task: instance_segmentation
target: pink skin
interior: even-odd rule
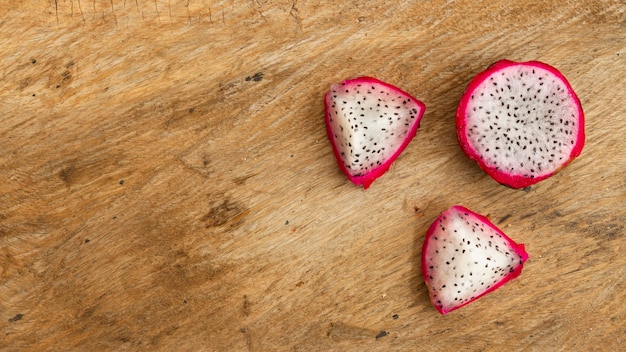
[[[511,239],[498,228],[486,217],[476,213],[460,205],[456,205],[441,214],[431,225],[427,231],[424,244],[422,250],[422,271],[425,283],[429,288],[430,286],[429,271],[426,256],[423,254],[427,253],[427,246],[429,242],[429,238],[432,236],[438,226],[438,220],[443,216],[454,209],[459,212],[466,213],[474,217],[479,221],[484,223],[493,229],[498,233],[508,242],[510,246],[516,253],[520,255],[522,262],[526,262],[529,257],[523,244],[518,244]],[[503,277],[502,280],[471,300],[457,306],[447,309],[440,307],[433,302],[433,304],[441,314],[445,314],[462,307],[495,290],[511,280],[514,279],[520,275],[522,271],[523,265],[519,265],[514,270],[514,271]]]
[[[541,62],[536,61],[522,62],[520,63],[507,60],[501,60],[496,62],[472,79],[461,99],[456,114],[457,134],[460,146],[466,155],[471,159],[477,162],[481,169],[493,178],[498,182],[513,188],[522,188],[530,186],[550,177],[568,164],[581,153],[585,142],[584,125],[584,116],[580,101],[569,83],[566,79],[556,68]],[[471,93],[476,89],[478,85],[489,78],[493,73],[510,66],[515,65],[534,66],[548,70],[563,82],[569,94],[577,104],[579,117],[578,124],[578,132],[577,141],[572,150],[569,158],[555,171],[531,178],[525,177],[521,175],[513,175],[507,174],[489,167],[483,162],[478,154],[470,145],[464,133],[466,127],[464,115],[471,97]]]
[[[375,180],[386,172],[394,161],[399,156],[416,134],[426,107],[423,103],[406,92],[394,86],[371,77],[364,76],[353,79],[342,81],[347,85],[363,83],[367,84],[372,83],[378,84],[386,87],[415,101],[422,109],[416,117],[417,121],[408,133],[406,138],[393,155],[384,163],[371,171],[367,174],[362,176],[352,176],[344,165],[341,159],[340,154],[334,140],[329,119],[329,112],[330,100],[332,99],[330,91],[326,93],[324,101],[325,113],[325,118],[327,134],[332,144],[334,154],[341,170],[354,185],[363,185],[363,189],[367,189]]]

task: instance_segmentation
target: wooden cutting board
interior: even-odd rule
[[[0,4],[0,349],[4,351],[51,351],[148,350],[171,351],[417,351],[502,350],[617,351],[626,349],[625,171],[626,95],[626,7],[622,1],[583,1],[577,2],[509,1],[347,1],[334,4],[317,1],[9,0]],[[498,59],[545,61],[561,69],[579,94],[587,117],[587,143],[581,157],[555,176],[525,191],[501,187],[463,155],[455,139],[454,113],[460,95],[473,75]],[[333,82],[366,74],[397,85],[425,102],[427,109],[417,136],[392,167],[366,191],[349,183],[336,164],[324,129],[322,96]],[[419,267],[421,248],[427,227],[442,210],[459,203],[486,215],[529,250],[530,258],[519,278],[474,303],[443,317],[431,306]]]

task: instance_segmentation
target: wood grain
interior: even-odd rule
[[[543,2],[401,1],[347,1],[332,5],[318,1],[156,1],[17,0],[0,3],[0,349],[6,351],[93,351],[97,350],[222,351],[432,350],[621,351],[626,347],[625,161],[626,16],[622,1]],[[581,157],[557,175],[524,192],[499,186],[463,155],[456,142],[453,116],[459,97],[473,75],[498,59],[545,61],[561,69],[579,94],[587,117],[587,143]],[[371,75],[401,87],[426,103],[427,110],[416,138],[388,172],[366,191],[350,184],[337,167],[324,131],[322,96],[331,83],[360,75]],[[447,316],[440,316],[431,305],[418,267],[424,232],[436,215],[455,203],[489,215],[515,240],[525,243],[530,256],[522,276],[497,291]]]

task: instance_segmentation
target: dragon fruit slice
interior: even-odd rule
[[[555,68],[544,63],[534,61],[519,63],[506,60],[502,60],[493,64],[474,78],[469,84],[460,101],[456,115],[457,136],[462,149],[469,158],[476,161],[481,168],[499,183],[515,188],[527,187],[549,177],[564,167],[581,153],[584,143],[584,116],[579,99],[565,77]]]
[[[371,77],[361,77],[344,81],[339,84],[333,84],[325,96],[325,119],[328,135],[339,166],[350,181],[367,189],[373,181],[385,173],[393,162],[407,146],[416,133],[425,110],[425,105],[414,97],[396,87]]]
[[[483,216],[457,205],[443,212],[428,229],[422,251],[422,270],[425,283],[429,290],[431,302],[442,315],[461,307],[496,289],[521,274],[523,263],[529,258],[522,244],[517,244]]]

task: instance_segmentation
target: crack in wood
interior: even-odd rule
[[[113,0],[110,0],[110,3],[113,17],[117,27],[118,24],[117,17],[115,13],[114,5]]]
[[[302,24],[298,14],[298,10],[296,6],[297,4],[297,0],[292,0],[291,5],[289,12],[290,17],[295,21],[298,26],[299,29],[302,30]]]
[[[170,25],[173,21],[172,17],[171,0],[168,0],[168,9],[169,19]]]
[[[188,23],[191,23],[191,14],[189,9],[190,1],[191,0],[187,0],[186,3],[185,7],[186,7],[187,16],[188,20]]]
[[[82,8],[80,0],[77,0],[78,4],[78,6],[81,16],[83,23],[85,23],[85,18]]]
[[[157,0],[154,1],[154,2],[156,14],[157,14],[158,23],[161,23],[160,14],[160,13],[158,9],[158,5]]]
[[[54,1],[55,7],[55,12],[57,25],[59,25],[59,21],[58,8],[58,0],[56,0]]]

